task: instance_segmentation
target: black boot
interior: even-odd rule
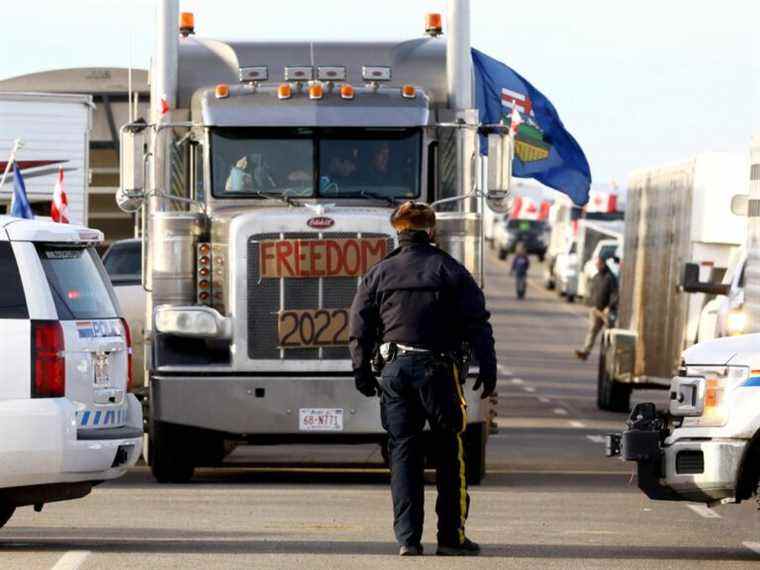
[[[449,545],[439,544],[437,550],[436,555],[441,556],[476,556],[480,554],[480,548],[478,544],[467,538],[459,545]]]

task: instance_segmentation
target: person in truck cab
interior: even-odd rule
[[[605,258],[601,256],[596,259],[597,274],[592,279],[588,302],[590,306],[589,319],[589,326],[583,347],[575,351],[576,357],[582,360],[586,360],[593,349],[597,335],[607,323],[609,313],[617,301],[617,293],[618,287],[617,280],[608,266]]]
[[[430,425],[432,441],[438,456],[437,475],[438,555],[477,555],[480,547],[465,536],[465,521],[469,507],[462,436],[467,423],[466,409],[461,380],[466,374],[458,355],[464,342],[469,343],[481,368],[474,389],[483,386],[482,398],[487,398],[495,390],[497,369],[492,330],[483,293],[468,271],[462,265],[432,243],[436,220],[434,211],[427,205],[407,201],[392,212],[391,223],[399,234],[399,247],[370,269],[362,280],[352,304],[349,328],[349,342],[357,390],[369,397],[381,396],[381,418],[384,429],[388,432],[395,533],[402,556],[422,555],[421,537],[423,529],[425,440],[422,433],[427,421]],[[378,344],[384,365],[379,383],[370,365],[374,349]]]

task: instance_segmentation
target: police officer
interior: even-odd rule
[[[435,213],[429,206],[406,201],[393,212],[390,221],[399,234],[399,247],[368,271],[359,287],[352,306],[349,337],[356,387],[367,397],[381,396],[381,416],[384,429],[388,432],[395,533],[402,556],[422,555],[421,537],[423,529],[425,448],[423,442],[423,428],[429,422],[437,459],[438,555],[478,555],[480,547],[465,536],[465,522],[469,506],[462,435],[467,423],[466,408],[461,386],[466,374],[457,356],[464,342],[470,343],[481,371],[474,388],[483,387],[482,397],[486,398],[495,391],[496,363],[493,335],[483,293],[470,274],[463,266],[431,242],[435,226]],[[370,366],[373,353],[378,345],[385,362],[379,384]]]

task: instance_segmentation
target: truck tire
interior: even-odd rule
[[[192,478],[195,468],[191,454],[190,442],[182,426],[157,421],[153,421],[151,430],[149,448],[150,464],[151,472],[158,483],[186,483]]]
[[[498,250],[498,259],[501,260],[506,260],[508,255],[508,253],[506,249],[500,248]]]
[[[577,297],[573,294],[566,294],[565,297],[567,303],[574,303],[576,298]]]
[[[628,412],[630,407],[630,399],[632,388],[630,385],[614,382],[610,377],[608,373],[606,364],[605,347],[604,343],[602,343],[599,361],[597,389],[597,407],[601,410],[616,412]]]
[[[5,525],[15,512],[15,507],[7,505],[0,504],[0,529]]]
[[[487,432],[486,424],[483,422],[478,423],[469,424],[463,436],[463,440],[465,454],[466,474],[466,478],[469,485],[475,486],[480,485],[486,474],[486,454]]]

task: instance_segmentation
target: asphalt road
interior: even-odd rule
[[[572,350],[584,337],[585,308],[565,303],[540,286],[539,264],[535,262],[527,299],[517,302],[505,264],[489,256],[488,297],[493,316],[501,367],[498,431],[489,442],[489,476],[482,486],[472,489],[472,510],[467,533],[484,546],[481,559],[399,559],[393,537],[387,472],[378,466],[379,454],[374,447],[325,448],[319,451],[326,464],[347,463],[347,468],[287,467],[314,458],[313,449],[294,447],[237,450],[235,460],[279,463],[277,468],[204,470],[189,485],[161,486],[154,483],[145,467],[136,467],[124,479],[101,486],[83,500],[47,505],[41,514],[22,508],[0,534],[0,568],[48,569],[143,568],[382,568],[395,567],[444,568],[760,568],[760,516],[754,503],[710,509],[684,503],[658,503],[647,500],[631,481],[631,468],[618,460],[604,458],[601,434],[621,428],[625,415],[599,412],[595,407],[595,361],[584,363],[574,360]],[[429,519],[424,538],[428,553],[434,550],[434,488],[427,489]],[[638,392],[634,399],[664,402],[663,392]]]

